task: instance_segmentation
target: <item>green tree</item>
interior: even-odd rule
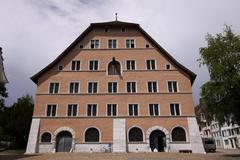
[[[217,34],[215,37],[209,34],[205,37],[208,44],[207,47],[200,48],[200,65],[206,65],[209,71],[210,76],[210,80],[201,87],[201,95],[203,100],[203,104],[204,110],[207,116],[211,121],[214,117],[221,123],[227,122],[230,123],[236,123],[240,124],[240,36],[235,34],[232,30],[230,26],[225,26],[223,33]]]
[[[4,135],[4,131],[3,127],[2,127],[5,122],[4,121],[3,116],[5,107],[4,98],[8,97],[8,94],[6,88],[4,84],[0,84],[0,140],[2,140],[6,137]]]
[[[4,98],[8,97],[8,94],[6,88],[4,84],[0,84],[0,111],[2,111],[3,110],[5,106],[4,102]]]
[[[25,148],[27,143],[28,137],[29,132],[32,118],[33,110],[33,106],[34,106],[32,97],[28,95],[27,95],[18,99],[16,103],[15,103],[10,107],[6,107],[4,111],[4,119],[5,123],[3,127],[4,127],[5,132],[14,139],[15,148]]]

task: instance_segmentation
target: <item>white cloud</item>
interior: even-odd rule
[[[44,0],[42,1],[28,0],[17,1],[10,0],[1,2],[0,9],[0,18],[1,22],[0,29],[0,46],[3,47],[5,68],[10,83],[8,85],[9,97],[6,104],[12,104],[17,98],[27,93],[34,94],[35,89],[35,85],[29,78],[48,64],[58,56],[90,23],[94,22],[111,21],[115,19],[114,13],[118,11],[118,19],[122,21],[128,21],[138,23],[162,46],[174,57],[191,70],[198,74],[198,76],[193,87],[194,102],[198,103],[200,87],[204,82],[208,80],[208,73],[206,68],[199,68],[199,63],[195,60],[199,58],[199,48],[206,45],[204,38],[207,32],[214,34],[222,32],[223,24],[227,24],[232,25],[234,30],[240,34],[240,22],[238,18],[240,2],[236,0],[226,1],[228,0],[214,0],[210,1],[206,0],[199,1],[185,0],[177,1],[161,0],[104,0],[106,1],[94,0],[90,1],[86,0]]]

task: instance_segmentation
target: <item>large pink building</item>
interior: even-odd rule
[[[192,85],[196,76],[193,72],[186,68],[178,62],[139,26],[139,24],[116,21],[111,22],[97,23],[93,23],[65,50],[51,63],[31,78],[37,86],[34,111],[30,133],[26,153],[63,152],[150,152],[154,151],[165,152],[191,151],[195,153],[202,153],[204,152],[195,116],[192,95]]]

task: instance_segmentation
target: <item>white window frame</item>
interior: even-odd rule
[[[107,93],[114,93],[112,94],[117,93],[118,93],[118,82],[114,81],[109,81],[111,82],[107,82]],[[109,83],[113,83],[111,84],[116,83],[117,83],[117,89],[116,87],[117,91],[115,92],[109,92],[108,87]],[[113,87],[112,86],[112,88],[113,88]]]
[[[147,89],[148,93],[158,93],[158,81],[154,80],[149,80],[151,81],[147,81]],[[151,92],[148,90],[148,84],[149,82],[156,82],[156,92]],[[153,91],[153,85],[151,85],[152,91]],[[151,84],[152,84],[153,83],[151,83]]]
[[[98,115],[98,104],[96,103],[90,103],[86,104],[86,116],[89,117],[97,117]],[[96,116],[93,116],[93,109],[91,106],[91,114],[92,115],[88,116],[88,105],[96,105]]]
[[[177,102],[173,102],[169,104],[170,117],[171,116],[182,116],[181,105],[182,104]],[[174,106],[174,115],[171,114],[171,104],[175,104],[178,104],[179,106],[179,115],[176,115],[176,109],[175,105]]]
[[[136,70],[136,61],[137,60],[126,60],[126,70]],[[131,64],[132,61],[134,61],[134,65],[135,63],[134,67],[135,69],[131,69],[133,68]],[[129,61],[130,63],[130,69],[127,68],[128,64]]]
[[[155,59],[148,59],[144,62],[146,62],[146,70],[152,70],[157,70],[157,64]],[[150,68],[148,69],[147,62],[148,61],[150,61]],[[154,61],[154,64],[155,68],[153,69],[152,61]]]
[[[137,93],[137,82],[135,81],[128,81],[127,80],[125,89],[126,93]],[[131,92],[128,92],[127,87],[127,83],[132,83],[130,84],[135,83],[135,86],[136,92],[132,92],[132,84],[130,88],[131,88]]]
[[[75,59],[71,61],[70,70],[73,71],[80,71],[81,69],[81,61],[77,59]],[[79,61],[79,70],[75,69],[77,68],[76,64],[73,70],[72,68],[72,65],[73,61]]]
[[[167,64],[166,64],[165,68],[166,67],[165,69],[167,70],[171,70],[172,68],[171,64]],[[169,69],[167,69],[167,66],[169,65]]]
[[[77,94],[80,93],[80,82],[78,81],[70,81],[69,84],[69,89],[68,93],[71,94]],[[72,83],[74,83],[74,90],[75,88],[75,84],[78,83],[78,92],[75,92],[75,91],[72,93],[70,91],[71,82]]]
[[[79,113],[78,109],[79,111],[79,105],[76,103],[68,103],[66,107],[66,116],[69,117],[77,117],[78,115],[78,111]],[[68,116],[68,109],[69,105],[77,105],[77,109],[76,116],[73,116],[73,113],[71,111],[71,116]]]
[[[114,49],[118,48],[118,40],[116,39],[108,39],[107,43],[108,41],[107,45],[108,49]],[[116,48],[113,47],[113,41],[116,41]],[[109,45],[109,41],[112,41],[112,46],[110,48]]]
[[[148,106],[148,112],[149,116],[154,116],[160,116],[161,113],[160,112],[160,104],[158,103],[149,103]],[[155,107],[154,110],[154,114],[152,115],[150,113],[150,104],[157,104],[158,106],[158,112],[159,114],[157,115],[156,115],[155,111]]]
[[[134,42],[134,47],[133,48],[136,48],[136,39],[134,38],[129,38],[125,39],[125,48],[130,49],[132,49],[131,45],[131,43],[129,48],[127,48],[127,41],[130,40],[130,41],[133,40]]]
[[[97,94],[99,90],[99,82],[97,81],[88,81],[87,85],[88,83],[87,88],[87,93],[90,94]],[[97,92],[96,93],[92,92],[90,93],[88,92],[89,84],[90,83],[97,83]],[[93,87],[92,90],[93,92],[94,87],[92,86]]]
[[[58,116],[57,112],[58,114],[58,104],[51,103],[47,103],[49,104],[46,104],[45,111],[45,116],[48,117],[57,117]],[[47,111],[48,105],[56,105],[56,112],[55,116],[52,116],[52,108],[51,111],[51,115],[49,116],[47,116]]]
[[[128,106],[128,116],[133,117],[141,116],[140,115],[140,108],[138,103],[128,103],[127,107]],[[133,115],[130,115],[129,108],[131,107],[129,105],[137,105],[137,107],[138,115],[134,115],[134,108],[133,111]]]
[[[99,63],[100,65],[99,60],[93,60],[89,60],[88,65],[89,66],[88,70],[90,71],[98,71],[99,69]],[[93,70],[90,69],[90,65],[91,61],[95,62],[94,63],[93,64]],[[97,69],[96,70],[94,69],[96,64],[95,63],[96,61],[98,64]]]
[[[168,80],[167,83],[167,89],[168,93],[175,93],[179,92],[179,85],[177,80]],[[169,91],[169,88],[168,83],[170,82],[176,82],[176,86],[177,90],[176,92],[172,89],[175,89],[173,87],[173,83],[171,83],[172,92]]]
[[[90,42],[90,47],[88,48],[92,49],[99,49],[100,47],[100,40],[98,39],[91,39]],[[91,48],[92,41],[94,41],[94,48]],[[96,42],[97,40],[99,44],[98,43],[98,48],[96,46]]]
[[[59,94],[60,92],[60,82],[56,81],[51,81],[50,83],[49,81],[48,93],[51,94]],[[57,93],[53,92],[54,93],[50,93],[50,88],[51,84],[56,84],[58,83],[59,86],[58,89]],[[54,91],[56,86],[54,85],[53,90]]]
[[[106,116],[110,117],[116,117],[117,115],[118,117],[118,104],[116,103],[107,103],[106,106]],[[108,105],[115,105],[116,105],[116,115],[114,116],[113,113],[112,106],[111,107],[111,115],[108,115]]]

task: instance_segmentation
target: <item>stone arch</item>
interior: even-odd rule
[[[53,135],[54,135],[54,139],[57,135],[57,134],[63,131],[67,131],[71,133],[74,140],[75,138],[75,132],[72,128],[68,127],[61,127],[59,128],[55,131]]]
[[[141,142],[145,142],[146,138],[145,137],[145,133],[143,129],[139,126],[138,125],[134,125],[130,127],[129,127],[127,131],[127,142],[129,142],[129,133],[132,128],[139,128],[142,132],[143,137],[143,141]]]
[[[150,147],[150,135],[153,131],[158,130],[162,131],[165,135],[166,137],[166,148],[165,152],[169,152],[169,146],[170,138],[169,133],[167,129],[161,126],[154,126],[150,128],[146,131],[146,143],[147,143],[149,147],[149,151],[151,150]]]
[[[98,127],[94,126],[90,126],[86,128],[85,129],[83,133],[83,141],[85,144],[85,135],[87,130],[93,128],[97,130],[99,134],[99,142],[96,143],[101,143],[102,134],[100,129]]]
[[[47,133],[48,135],[49,133],[51,137],[51,141],[48,143],[51,143],[53,139],[53,134],[49,131],[46,131],[42,132],[39,136],[39,141],[41,144],[42,140],[42,136]]]
[[[189,140],[188,136],[188,132],[187,132],[186,128],[183,127],[179,125],[174,125],[176,126],[172,127],[170,134],[170,138],[171,142],[173,142],[172,139],[172,132],[174,129],[179,127],[180,128],[184,130],[185,131],[185,135],[186,141],[184,142],[188,142]]]
[[[59,133],[63,131],[68,131],[72,136],[72,147],[71,151],[72,153],[75,149],[75,139],[76,135],[74,130],[72,128],[68,127],[64,126],[66,127],[61,127],[57,129],[56,130],[53,134],[52,139],[52,149],[54,153],[56,150],[56,138]]]
[[[113,57],[111,61],[107,63],[106,70],[107,71],[106,74],[109,75],[122,75],[122,65],[119,61],[114,58],[116,57]],[[116,74],[109,73],[109,69],[113,67],[114,68],[116,69]],[[112,67],[110,67],[111,65]]]

